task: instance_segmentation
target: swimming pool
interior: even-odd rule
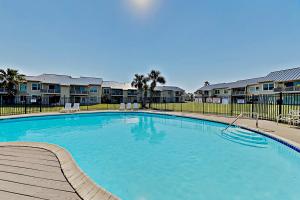
[[[300,199],[300,154],[284,145],[273,140],[252,132],[237,128],[231,129],[225,133],[221,133],[226,125],[218,123],[188,118],[165,115],[141,113],[95,113],[12,119],[0,121],[0,141],[32,141],[53,143],[66,148],[72,155],[80,167],[97,183],[114,194],[125,200],[163,200],[240,199],[246,200],[263,199]]]

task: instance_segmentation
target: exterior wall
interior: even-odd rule
[[[27,82],[27,95],[31,96],[36,95],[37,96],[41,96],[41,91],[39,90],[32,90],[32,84],[38,83],[39,84],[41,83],[39,82]]]
[[[90,101],[92,101],[96,100],[97,101],[92,103],[101,103],[102,91],[102,87],[97,85],[92,85],[90,86],[89,87],[89,92],[88,96],[90,99]],[[97,89],[97,92],[95,92],[90,89],[95,88]]]
[[[274,88],[277,88],[278,87],[278,83],[272,82],[264,82],[259,84],[260,86],[260,93],[258,94],[274,94],[274,89],[272,90],[264,90],[263,88],[264,84],[271,83],[275,84],[274,85]]]
[[[70,96],[70,87],[68,86],[61,86],[61,92],[60,93],[61,97],[69,98]]]

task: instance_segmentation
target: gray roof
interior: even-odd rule
[[[254,78],[250,79],[240,80],[234,82],[224,83],[214,84],[202,87],[198,90],[207,91],[215,89],[229,89],[236,88],[247,87],[245,86],[256,84],[265,79],[263,78],[265,77],[260,77],[258,78]]]
[[[231,83],[219,83],[217,84],[213,84],[206,86],[201,87],[199,90],[207,91],[211,90],[216,89],[228,88],[230,84]]]
[[[41,74],[43,75],[33,76],[27,76],[24,78],[28,81],[35,81],[39,82],[52,84],[69,85],[101,85],[103,81],[102,78],[86,77],[73,78],[73,77],[65,75],[49,74]]]
[[[296,68],[288,69],[285,70],[275,71],[268,74],[261,82],[273,81],[280,82],[287,81],[300,80],[300,67]]]
[[[247,87],[249,85],[253,85],[258,83],[263,80],[264,80],[264,77],[258,77],[260,78],[256,78],[241,80],[237,81],[230,83],[229,82],[229,87],[227,88],[236,88]]]
[[[184,90],[178,87],[174,86],[156,86],[154,90],[157,91],[178,91],[183,92]]]
[[[129,83],[124,83],[112,81],[103,81],[102,86],[104,88],[120,89],[125,90],[136,90],[136,88],[131,86],[131,84]]]

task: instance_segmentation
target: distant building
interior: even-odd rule
[[[233,82],[226,83],[214,84],[202,87],[195,92],[195,101],[199,102],[220,103],[231,103],[229,102],[238,103],[246,103],[246,96],[251,96],[267,94],[275,94],[280,92],[287,93],[300,93],[300,67],[290,69],[271,72],[267,76],[263,77],[241,80]]]
[[[133,102],[131,103],[136,102],[138,101],[137,96],[138,95],[137,90],[136,88],[132,87],[130,83],[123,83],[112,81],[104,81],[102,85],[102,98],[104,103],[117,103],[126,102],[124,103]]]
[[[25,97],[30,96],[33,102],[42,97],[43,103],[55,104],[59,104],[63,101],[67,101],[79,103],[84,103],[88,102],[97,103],[101,103],[101,96],[102,92],[101,87],[103,81],[102,78],[86,77],[73,78],[73,77],[65,75],[49,74],[43,74],[36,76],[26,76],[24,82],[19,84],[18,93],[20,101],[24,101]]]
[[[44,104],[49,104],[53,105],[58,104],[63,104],[67,102],[84,104],[87,103],[91,104],[104,103],[120,103],[122,102],[127,103],[142,102],[142,94],[140,94],[136,88],[132,87],[130,83],[124,83],[113,81],[103,81],[102,78],[90,77],[83,77],[75,78],[67,75],[49,74],[43,74],[36,76],[26,76],[25,81],[19,84],[17,90],[17,96],[16,101],[24,102],[25,100],[29,103],[39,103],[40,100]],[[153,100],[155,102],[180,102],[184,101],[184,97],[185,91],[179,87],[171,86],[157,86],[154,91]],[[4,88],[0,88],[0,95],[5,96],[7,93]],[[150,91],[148,91],[148,101],[150,98]]]

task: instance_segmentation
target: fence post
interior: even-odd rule
[[[40,105],[40,112],[42,112],[42,97],[39,97]]]
[[[1,94],[0,99],[0,117],[2,115],[3,103],[2,104],[3,98]]]
[[[205,113],[205,109],[204,111],[205,107],[205,103],[204,105],[205,101],[205,98],[202,98],[202,109],[204,115]]]
[[[231,114],[229,115],[233,116],[233,98],[231,94],[230,98],[230,102]]]
[[[252,93],[251,102],[251,118],[253,118],[254,104],[254,96]]]
[[[88,108],[89,102],[89,98],[85,98],[88,100],[86,100],[87,106],[87,110],[89,110],[89,106]]]
[[[25,96],[24,99],[25,99],[24,106],[24,111],[26,115],[27,113],[27,96]]]
[[[279,115],[283,114],[282,113],[282,108],[283,100],[283,96],[282,92],[280,92],[279,97],[279,102],[278,100],[279,108]]]

